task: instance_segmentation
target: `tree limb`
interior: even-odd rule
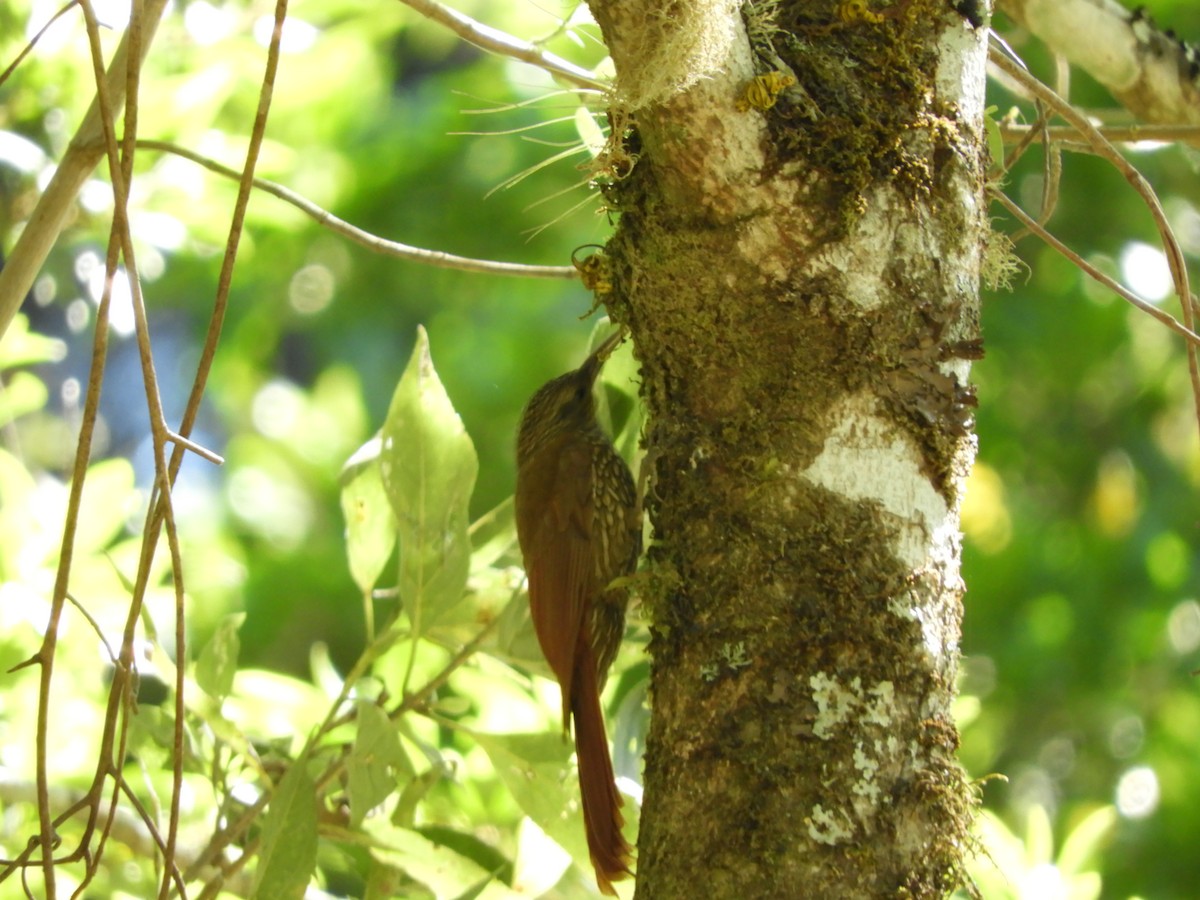
[[[1200,61],[1196,47],[1179,40],[1172,31],[1159,29],[1141,10],[1131,11],[1114,0],[998,0],[997,6],[1053,50],[1106,86],[1119,102],[1141,119],[1152,123],[1200,125]]]

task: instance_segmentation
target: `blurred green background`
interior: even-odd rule
[[[1045,810],[1058,846],[1098,807],[1114,805],[1118,818],[1095,861],[1105,897],[1192,898],[1200,881],[1200,751],[1200,607],[1196,595],[1197,489],[1200,477],[1196,413],[1180,339],[1085,278],[1050,250],[1027,237],[1013,290],[984,296],[985,359],[973,369],[979,392],[979,463],[964,513],[966,601],[962,759],[973,777],[1004,774],[983,786],[984,803],[1028,843],[1029,809]],[[577,364],[586,349],[590,296],[575,282],[496,278],[383,258],[337,237],[275,198],[255,194],[236,270],[230,309],[197,438],[227,458],[222,470],[190,458],[179,491],[194,647],[202,644],[225,614],[243,610],[242,663],[308,677],[312,643],[324,642],[342,669],[355,659],[365,638],[361,601],[346,567],[337,477],[344,460],[378,428],[421,323],[429,332],[434,363],[480,455],[473,515],[490,509],[512,492],[514,428],[524,400],[547,378]],[[507,179],[579,142],[575,100],[542,72],[483,54],[398,4],[364,7],[335,0],[293,2],[259,175],[285,184],[340,217],[385,238],[464,255],[563,266],[576,246],[603,241],[611,226],[584,187],[582,150],[496,191]],[[168,419],[178,421],[207,323],[235,185],[184,160],[147,150],[138,155],[133,221]],[[269,4],[190,1],[169,11],[150,55],[140,107],[141,136],[173,141],[230,165],[240,166],[261,77]],[[39,478],[62,478],[70,464],[111,202],[100,183],[89,188],[24,309],[34,330],[63,340],[66,357],[31,369],[47,387],[47,404],[4,425],[1,445]],[[0,247],[7,251],[90,97],[81,24],[67,15],[0,89]],[[1084,256],[1150,299],[1174,310],[1151,218],[1118,173],[1090,156],[1068,155],[1052,230]],[[152,472],[136,355],[127,321],[115,312],[99,457],[128,457],[144,494]],[[606,56],[592,26],[559,27],[571,6],[479,0],[457,8],[591,68]],[[1200,253],[1196,152],[1177,147],[1138,146],[1130,156],[1154,186],[1191,261]],[[40,1],[0,0],[0,64],[7,64],[54,6]],[[1008,195],[1037,211],[1042,157],[1035,149],[1006,181]],[[1200,41],[1200,10],[1189,0],[1147,4],[1159,22]],[[1057,897],[1054,870],[1029,859],[1014,896]],[[1046,50],[998,17],[997,27],[1043,78],[1052,70]],[[1071,99],[1088,108],[1112,107],[1106,92],[1075,72]],[[991,83],[989,101],[1003,114],[1018,100]],[[99,17],[120,25],[120,5],[98,5]],[[508,131],[540,123],[533,131],[487,137],[463,132]],[[1013,228],[995,206],[997,228]]]

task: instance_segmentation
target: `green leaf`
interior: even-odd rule
[[[44,557],[55,544],[42,538],[43,528],[36,527],[32,514],[37,494],[37,482],[21,460],[0,447],[0,582],[15,579],[21,568]],[[35,557],[32,551],[36,540],[42,544],[42,553]]]
[[[1029,868],[1053,862],[1053,839],[1052,825],[1045,807],[1035,804],[1030,806],[1026,816],[1025,847],[1025,863]]]
[[[474,639],[484,625],[504,616],[508,608],[514,605],[528,607],[528,603],[520,594],[521,574],[512,568],[490,568],[472,574],[465,598],[439,619],[436,625],[426,630],[425,637],[444,646],[459,646]],[[489,650],[497,646],[494,637],[486,640],[483,646]]]
[[[244,739],[259,742],[287,739],[292,752],[298,752],[306,734],[321,723],[330,698],[322,691],[307,681],[267,670],[241,668],[235,675],[233,691],[221,707],[224,716],[234,732],[242,734]]]
[[[468,732],[489,756],[495,770],[523,811],[548,835],[577,860],[586,862],[588,855],[581,813],[578,808],[578,786],[570,763],[571,745],[559,732],[544,732],[529,734],[495,734]]]
[[[396,519],[385,491],[379,458],[381,439],[377,436],[366,443],[347,462],[342,475],[341,505],[346,525],[346,548],[351,575],[362,593],[367,594],[375,587],[392,554],[397,535]]]
[[[211,638],[200,652],[196,665],[195,677],[201,689],[215,699],[222,700],[232,692],[240,650],[239,630],[245,618],[245,613],[235,613],[224,617]]]
[[[445,847],[474,862],[486,871],[507,883],[511,881],[513,864],[511,860],[496,846],[468,831],[464,831],[447,825],[429,824],[413,829],[440,847]]]
[[[409,826],[415,824],[417,807],[433,787],[450,776],[445,766],[434,765],[416,777],[412,778],[403,789],[391,816],[392,825]]]
[[[634,460],[637,454],[643,425],[644,411],[638,391],[640,379],[640,366],[633,354],[633,342],[627,339],[612,351],[598,378],[600,387],[597,393],[597,415],[623,458],[628,462]],[[590,344],[593,349],[612,333],[612,326],[605,320],[596,325]]]
[[[0,427],[6,426],[22,416],[41,409],[48,399],[48,392],[43,382],[31,373],[19,371],[10,375],[0,391]]]
[[[527,598],[524,594],[515,598],[505,606],[501,613],[497,628],[496,653],[509,662],[536,673],[553,677],[537,639]]]
[[[0,369],[41,363],[62,361],[67,355],[67,345],[63,340],[46,336],[29,329],[28,317],[18,313],[11,321],[0,342]]]
[[[394,394],[382,432],[381,466],[383,483],[397,519],[400,548],[400,599],[419,633],[462,600],[470,563],[470,544],[468,536],[468,506],[478,469],[476,452],[433,367],[426,332],[419,327],[414,352]]]
[[[301,759],[293,764],[278,785],[267,809],[263,824],[262,845],[252,897],[256,900],[298,900],[303,897],[316,865],[317,847],[317,813],[316,788]]]
[[[374,840],[371,853],[376,860],[401,870],[427,887],[438,900],[457,900],[468,897],[484,900],[508,900],[523,897],[497,881],[494,874],[468,858],[411,830],[396,827],[382,820],[371,819],[364,826]]]
[[[480,572],[490,567],[515,546],[516,540],[514,499],[510,496],[471,524],[470,532],[473,548],[471,563],[471,572]]]
[[[354,828],[360,825],[368,812],[382,802],[396,790],[398,774],[412,775],[414,771],[402,748],[394,725],[380,707],[368,702],[359,702],[357,710],[357,732],[347,765],[351,823]]]
[[[379,860],[371,858],[363,893],[364,900],[393,900],[397,897],[402,896],[401,889],[409,881],[407,877],[402,871]]]
[[[75,552],[80,555],[105,549],[124,529],[127,516],[135,507],[138,499],[133,468],[127,459],[114,458],[92,464],[87,470],[76,534]]]
[[[1065,839],[1057,861],[1058,868],[1066,875],[1086,874],[1086,867],[1095,857],[1101,846],[1110,836],[1118,821],[1117,811],[1110,805],[1105,805],[1094,810],[1075,825]]]
[[[518,829],[517,850],[512,882],[515,888],[532,897],[541,897],[557,885],[572,862],[570,856],[538,826],[528,817],[523,817]]]

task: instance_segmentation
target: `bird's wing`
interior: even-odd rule
[[[584,613],[595,590],[595,567],[592,544],[592,525],[593,511],[590,448],[581,446],[564,448],[558,457],[553,476],[545,480],[552,483],[539,507],[546,511],[536,523],[528,523],[532,536],[525,551],[532,619],[542,650],[561,687],[565,729],[568,720],[578,637],[584,621]]]

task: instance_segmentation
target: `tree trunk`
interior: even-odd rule
[[[960,881],[973,799],[955,756],[957,733],[952,715],[961,611],[959,504],[974,450],[968,360],[978,352],[978,278],[986,226],[982,124],[986,36],[944,0],[839,5],[832,0],[746,4],[688,0],[665,7],[642,0],[591,0],[619,73],[611,111],[615,140],[606,161],[637,159],[628,177],[613,164],[610,200],[622,213],[609,253],[612,314],[633,329],[649,416],[647,505],[655,532],[647,577],[639,582],[652,633],[652,717],[638,853],[639,898],[718,897],[941,897]]]

